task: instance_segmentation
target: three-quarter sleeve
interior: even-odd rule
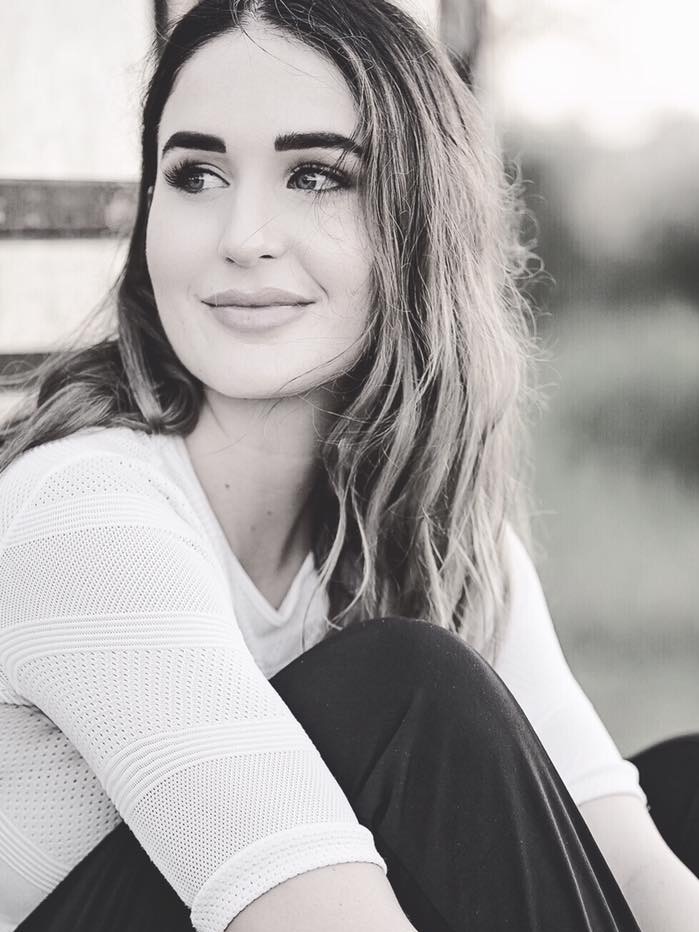
[[[512,597],[510,614],[494,667],[520,704],[577,805],[607,795],[628,794],[647,801],[639,782],[638,770],[630,761],[624,760],[594,707],[572,674],[559,643],[537,572],[524,546],[512,528],[507,526],[506,549],[511,577]]]
[[[80,753],[149,856],[191,911],[193,925],[201,932],[221,932],[244,907],[280,882],[317,867],[352,861],[372,862],[387,870],[368,830],[359,824],[345,796],[304,730],[256,665],[237,626],[226,576],[181,489],[148,462],[109,452],[80,456],[47,471],[29,492],[25,487],[14,513],[9,479],[1,508],[6,521],[0,548],[0,659],[6,680],[18,701],[33,704],[55,723]]]

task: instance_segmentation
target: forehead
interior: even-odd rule
[[[197,51],[180,71],[162,114],[159,133],[160,140],[172,132],[183,129],[215,132],[224,136],[238,136],[244,143],[248,133],[251,139],[272,141],[278,133],[287,131],[334,130],[350,135],[356,124],[357,114],[353,97],[340,71],[331,61],[307,46],[260,27],[250,27],[245,34],[237,30],[218,37]]]

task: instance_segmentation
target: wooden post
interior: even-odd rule
[[[440,36],[449,51],[453,63],[465,81],[471,86],[474,74],[477,69],[478,57],[487,13],[486,0],[440,0]]]

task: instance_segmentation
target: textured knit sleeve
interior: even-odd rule
[[[509,526],[506,543],[512,578],[512,601],[509,621],[494,667],[509,688],[524,711],[573,798],[578,805],[594,798],[617,794],[631,794],[647,802],[640,786],[636,766],[624,760],[593,706],[573,676],[560,647],[536,570],[522,543]]]
[[[225,577],[179,488],[150,464],[114,453],[96,453],[59,464],[13,502],[12,483],[8,478],[0,507],[6,520],[4,539],[0,543],[0,662],[17,702],[34,704],[59,727],[86,761],[150,857],[192,912],[192,923],[199,932],[221,932],[244,907],[280,882],[317,867],[346,862],[372,862],[386,869],[368,830],[360,825],[342,791],[305,732],[256,665],[237,626]]]

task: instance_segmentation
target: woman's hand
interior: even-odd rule
[[[666,845],[642,801],[630,795],[612,795],[582,803],[580,810],[633,912],[642,932],[696,932],[699,913],[699,881]]]

